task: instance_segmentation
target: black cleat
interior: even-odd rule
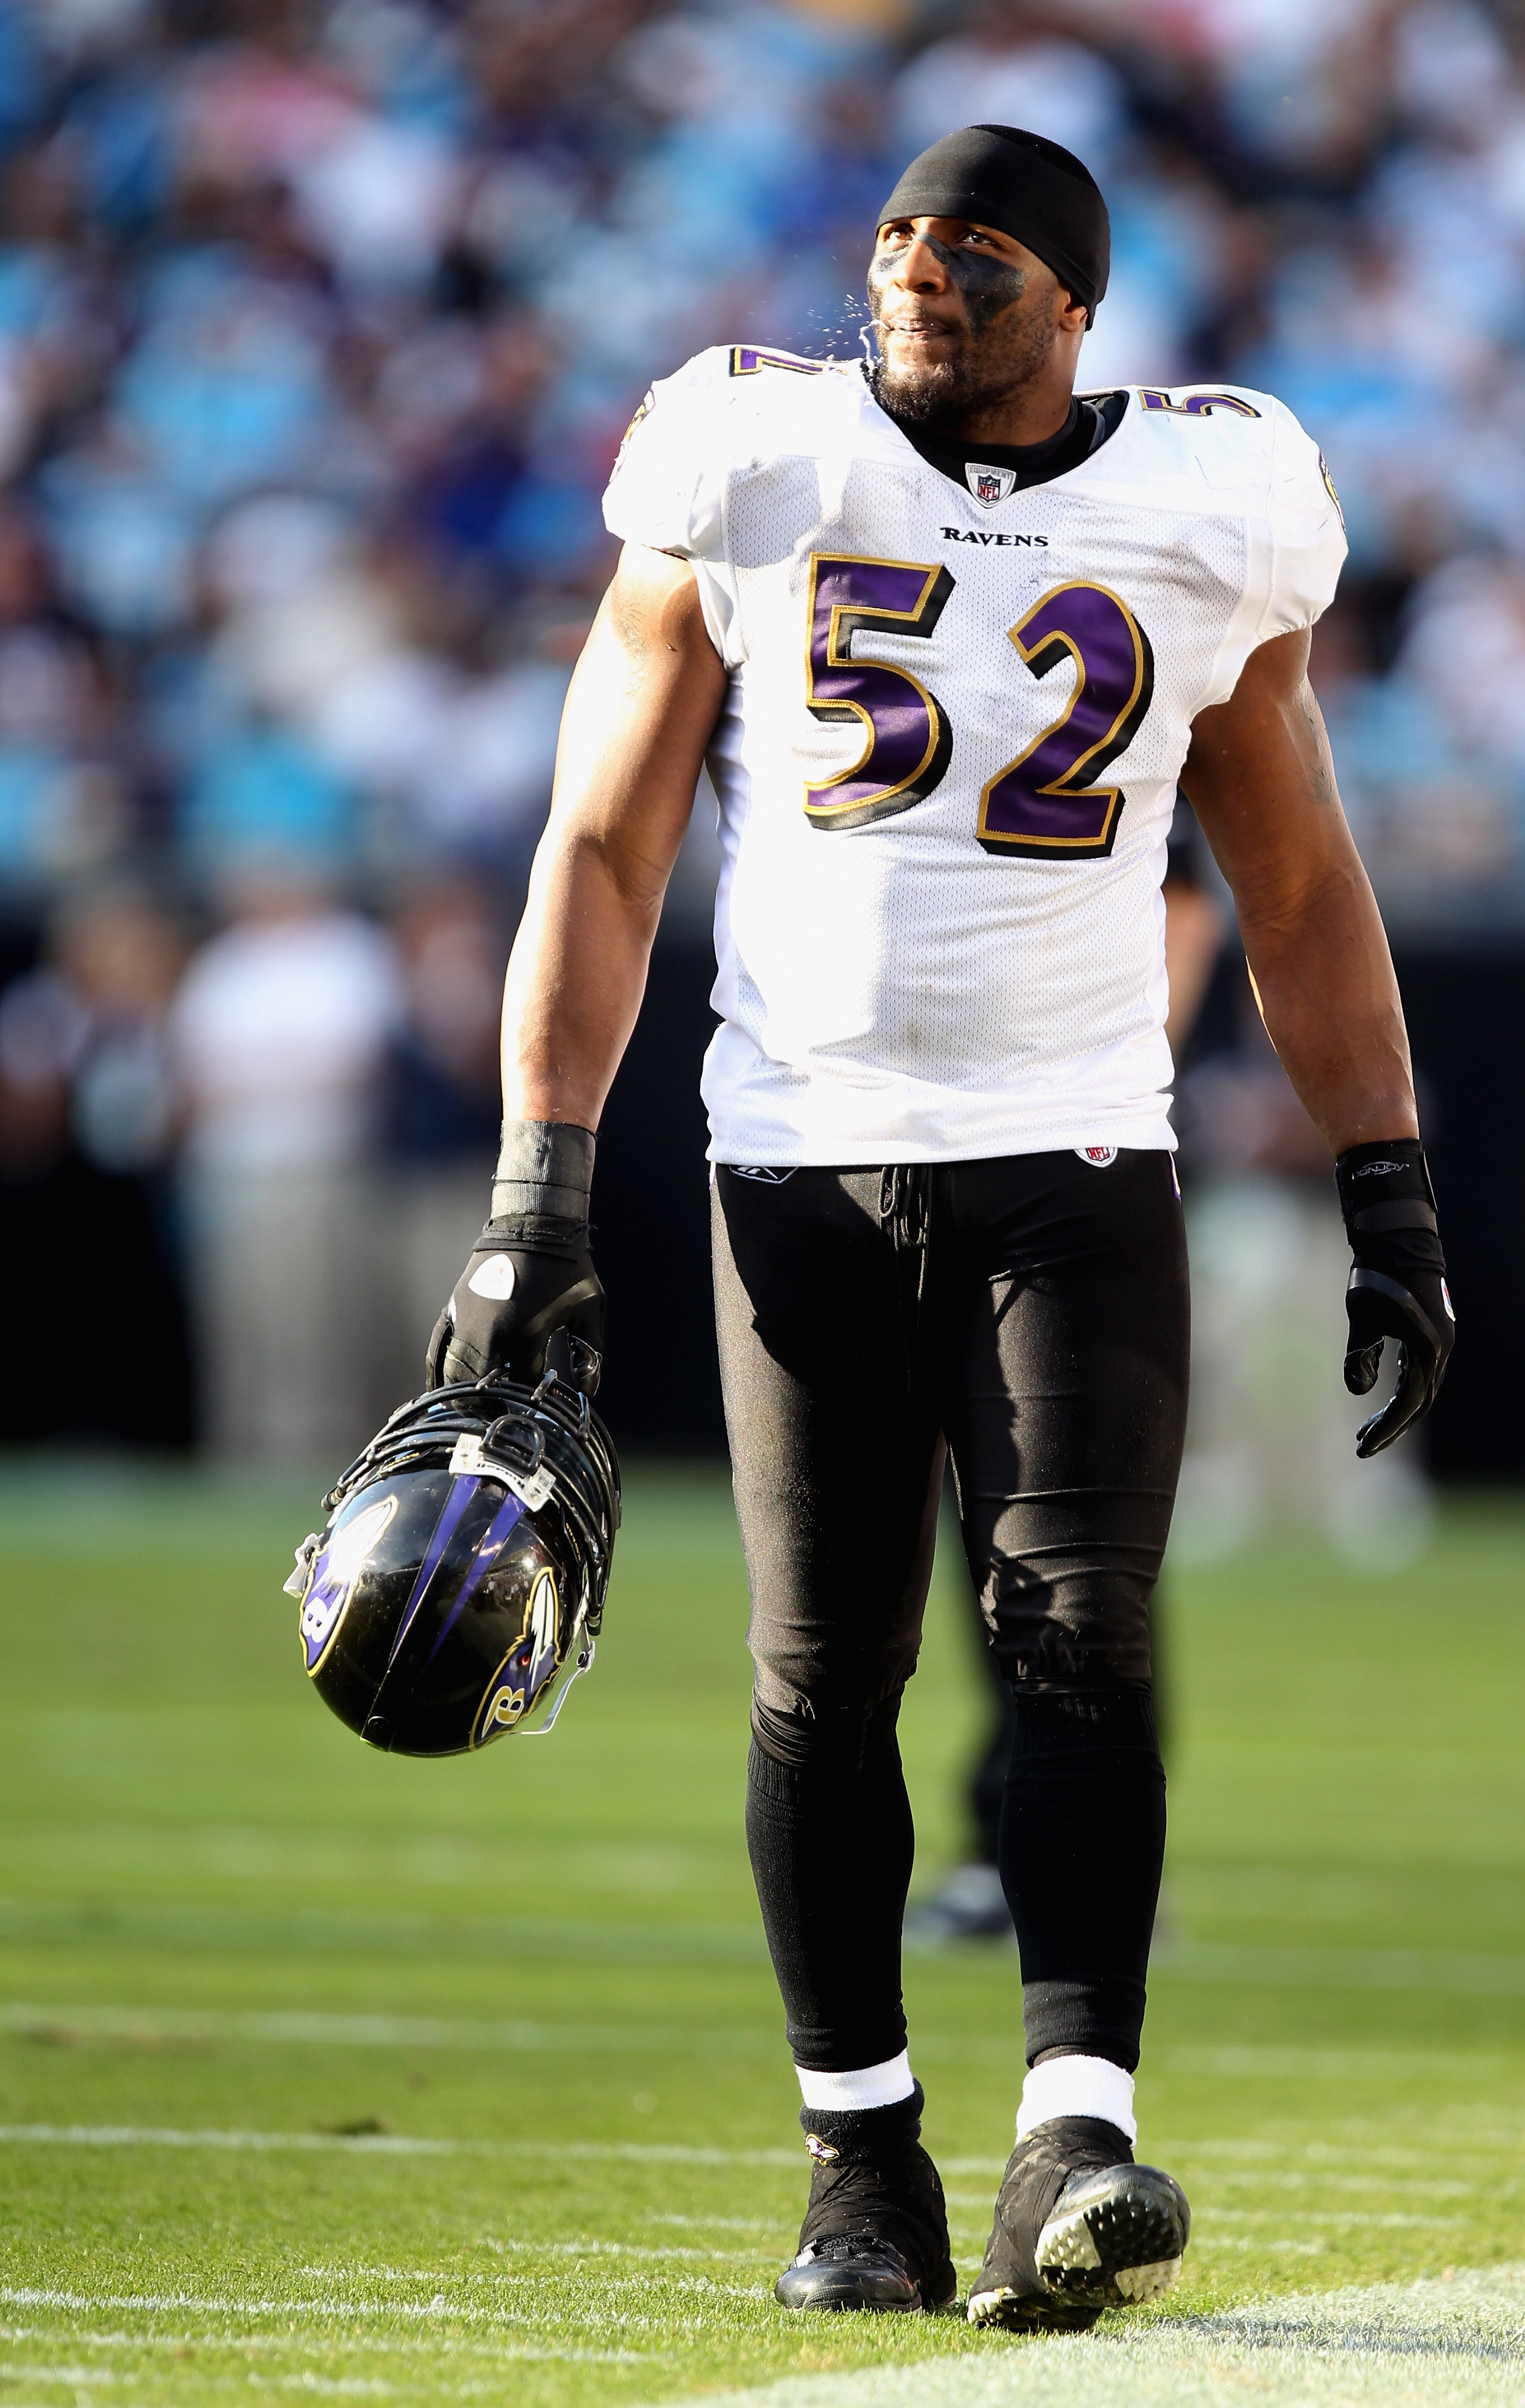
[[[1017,2143],[1005,2172],[982,2272],[970,2291],[968,2320],[1021,2331],[1088,2329],[1105,2308],[1129,2305],[1157,2297],[1174,2283],[1189,2233],[1189,2207],[1178,2184],[1157,2168],[1133,2164],[1129,2144],[1115,2126],[1089,2116],[1047,2120]]]
[[[957,2295],[942,2186],[935,2166],[918,2141],[923,2093],[918,2084],[911,2098],[887,2108],[846,2112],[802,2111],[801,2118],[813,2164],[810,2198],[796,2257],[776,2283],[775,2297],[784,2308],[908,2312],[947,2306]]]

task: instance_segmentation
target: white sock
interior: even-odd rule
[[[907,2051],[902,2051],[897,2057],[873,2066],[844,2072],[819,2071],[796,2066],[804,2107],[813,2111],[862,2110],[886,2106],[911,2097],[914,2087]]]
[[[1119,2128],[1131,2144],[1138,2138],[1133,2110],[1134,2078],[1112,2061],[1085,2055],[1070,2055],[1047,2060],[1027,2071],[1016,2124],[1016,2137],[1019,2141],[1041,2124],[1057,2117],[1082,2116],[1101,2119]]]

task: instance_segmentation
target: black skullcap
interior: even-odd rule
[[[928,216],[966,218],[1008,233],[1045,262],[1074,301],[1086,304],[1089,322],[1107,287],[1110,255],[1110,225],[1105,203],[1093,177],[1075,154],[1040,135],[1002,125],[975,125],[952,133],[929,147],[907,166],[879,214],[879,225],[897,219]]]

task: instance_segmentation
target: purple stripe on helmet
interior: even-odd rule
[[[426,1661],[431,1662],[481,1581],[492,1568],[504,1544],[525,1510],[523,1499],[511,1492],[479,1543],[472,1562]]]
[[[481,1483],[480,1474],[457,1475],[443,1507],[421,1565],[388,1661],[389,1671],[395,1661],[460,1520]]]

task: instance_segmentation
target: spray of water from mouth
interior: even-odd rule
[[[839,353],[839,343],[845,344],[849,357],[854,339],[868,348],[868,335],[864,322],[865,303],[862,294],[849,290],[841,296],[843,307],[841,316],[831,320],[816,308],[806,309],[798,336],[808,354],[824,357],[824,365],[845,366],[845,361]],[[786,345],[792,338],[786,331],[781,338]]]
[[[867,314],[863,294],[849,289],[842,296],[845,307],[844,319],[839,331],[854,335],[864,354],[865,364],[870,367],[874,365],[870,331],[875,322],[871,313]]]
[[[858,323],[858,337],[870,366],[877,365],[872,346],[872,337],[879,332],[904,331],[895,323],[870,313]]]

